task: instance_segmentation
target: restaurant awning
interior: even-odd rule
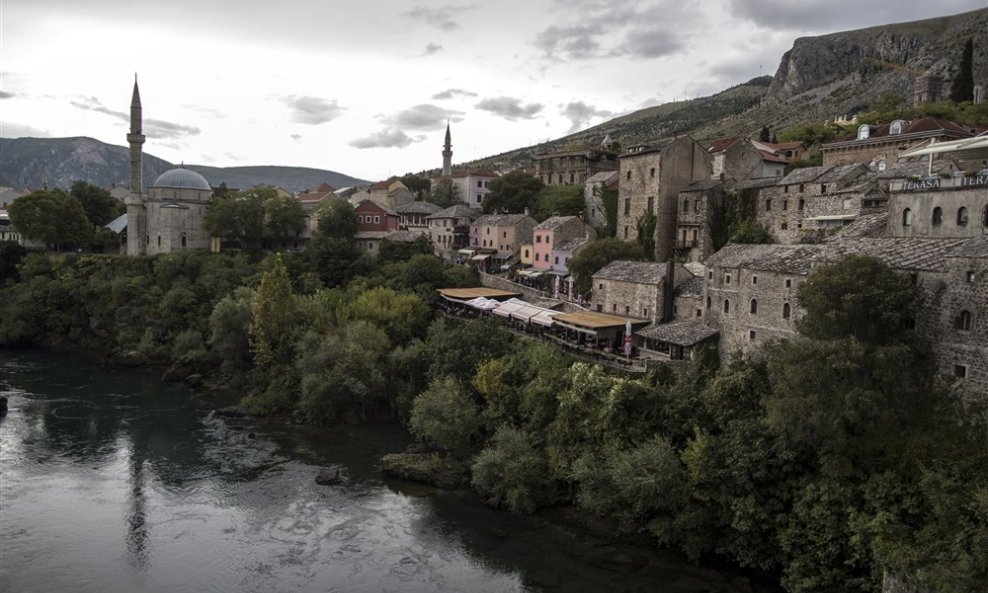
[[[466,248],[462,248],[464,249],[459,249],[457,253],[463,255],[473,255],[476,250],[474,249]]]
[[[494,312],[497,315],[505,317],[510,317],[512,313],[525,306],[525,302],[515,298],[512,298],[502,303]]]
[[[472,288],[449,288],[437,289],[437,291],[443,298],[447,300],[464,304],[470,300],[480,296],[499,301],[505,301],[511,298],[520,296],[522,293],[501,290],[485,287],[476,287]]]
[[[471,257],[471,261],[483,261],[491,257],[491,254],[479,254]]]
[[[560,313],[554,317],[555,324],[566,328],[596,336],[602,331],[622,329],[630,322],[633,328],[641,328],[650,324],[650,320],[624,317],[599,312],[583,311],[584,312]]]

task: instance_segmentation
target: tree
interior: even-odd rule
[[[264,188],[254,188],[242,193],[233,192],[219,197],[214,197],[207,207],[204,222],[206,228],[214,237],[222,237],[237,241],[242,249],[257,249],[264,234],[264,214],[263,201],[267,193]]]
[[[52,190],[38,190],[14,200],[10,205],[8,210],[12,224],[25,238],[42,242],[47,246],[52,246],[57,250],[70,247],[88,246],[93,233],[93,228],[82,206],[75,197],[59,189]]]
[[[506,508],[513,513],[531,513],[541,504],[547,502],[547,491],[549,486],[548,471],[544,454],[534,447],[529,436],[524,432],[511,426],[502,426],[497,431],[489,446],[476,457],[471,468],[472,484],[479,493],[487,498],[489,503]]]
[[[647,260],[654,261],[655,257],[655,230],[657,222],[657,218],[653,212],[647,212],[637,219],[636,223],[637,231],[637,243],[641,246],[642,252]]]
[[[348,201],[341,199],[331,199],[320,204],[315,213],[318,221],[318,232],[328,237],[352,240],[357,230],[357,216],[352,205]]]
[[[261,279],[251,306],[251,320],[249,333],[251,352],[253,353],[255,366],[262,367],[287,360],[287,353],[292,328],[295,322],[295,301],[287,271],[279,254],[269,259],[268,269],[262,272]]]
[[[7,282],[13,282],[19,279],[17,266],[25,256],[27,252],[24,247],[13,241],[0,241],[0,286]]]
[[[462,456],[469,453],[482,428],[482,422],[479,409],[466,388],[450,376],[432,382],[429,387],[415,398],[412,408],[409,426],[412,433],[421,440]]]
[[[423,199],[438,206],[445,208],[462,203],[462,198],[460,188],[449,178],[442,178],[432,187],[431,192]]]
[[[973,101],[974,86],[973,65],[973,39],[969,38],[966,42],[963,50],[958,74],[954,79],[951,86],[950,99],[956,103],[967,101]]]
[[[645,258],[641,245],[612,238],[603,238],[591,242],[570,259],[568,268],[575,277],[574,286],[574,291],[585,297],[589,297],[592,287],[592,275],[612,261],[621,260],[641,260]]]
[[[482,207],[484,213],[497,213],[501,212],[514,213],[521,213],[528,209],[530,213],[536,209],[539,196],[544,186],[541,180],[523,171],[514,171],[494,179],[490,182],[490,190],[483,200]]]
[[[107,190],[80,180],[73,183],[69,193],[79,201],[90,223],[95,226],[104,226],[124,213],[126,209],[125,205],[119,200],[113,197]]]
[[[299,200],[290,196],[279,196],[273,188],[259,188],[255,188],[263,197],[264,225],[265,236],[272,238],[281,238],[297,236],[306,228],[306,216],[303,206]]]
[[[770,131],[768,125],[762,127],[759,136],[759,140],[763,142],[769,142],[771,137]]]
[[[558,216],[579,215],[583,213],[585,207],[584,203],[583,186],[547,186],[542,189],[538,201],[538,205],[534,212],[534,218],[538,221],[543,221],[552,216]]]
[[[409,173],[399,178],[399,179],[414,195],[416,200],[425,201],[430,192],[431,182],[429,178],[421,175]]]

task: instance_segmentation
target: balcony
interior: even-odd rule
[[[691,249],[697,246],[697,240],[680,240],[675,241],[675,249]]]

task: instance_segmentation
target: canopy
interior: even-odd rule
[[[495,310],[500,306],[500,302],[492,299],[488,299],[481,296],[470,300],[465,303],[470,306],[482,310]]]
[[[898,154],[900,158],[904,158],[934,154],[962,152],[980,150],[978,149],[988,150],[988,133],[983,133],[975,137],[944,142],[934,142],[916,147]]]
[[[490,254],[477,254],[479,255],[475,255],[470,259],[473,261],[483,261],[487,259],[492,255]]]
[[[512,313],[526,306],[526,303],[516,298],[511,298],[500,305],[494,312],[497,315],[505,317],[510,317]]]

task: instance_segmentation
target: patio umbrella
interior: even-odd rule
[[[627,320],[625,325],[624,348],[624,352],[627,357],[630,357],[632,352],[632,330],[631,321]]]

